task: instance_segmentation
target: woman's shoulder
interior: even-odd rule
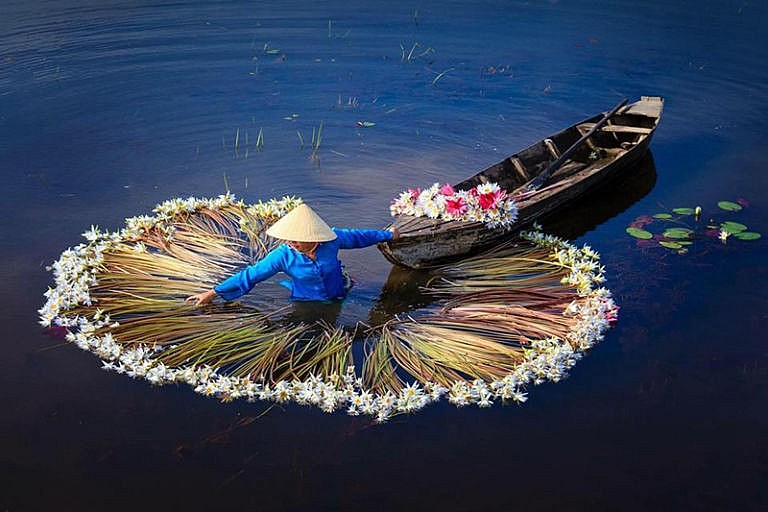
[[[276,247],[272,249],[263,257],[261,261],[267,260],[275,262],[276,261],[285,261],[289,260],[292,254],[292,251],[288,245],[284,243],[282,243]]]

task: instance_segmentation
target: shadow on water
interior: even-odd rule
[[[394,265],[391,270],[378,298],[369,312],[369,318],[368,322],[372,325],[381,325],[398,315],[407,313],[427,306],[434,301],[433,297],[425,293],[423,289],[433,276],[432,272],[424,270],[416,270]]]
[[[566,207],[542,219],[541,223],[545,231],[566,239],[574,240],[597,228],[598,226],[624,212],[651,192],[656,184],[657,176],[653,154],[649,150],[635,165],[626,169],[620,174],[581,197]]]
[[[324,302],[310,301],[295,301],[290,304],[291,307],[283,322],[290,324],[297,324],[301,323],[310,325],[317,324],[324,324],[333,325],[337,323],[342,310],[342,301],[328,301]]]

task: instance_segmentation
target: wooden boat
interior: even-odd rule
[[[452,186],[456,190],[468,190],[480,184],[490,182],[496,183],[514,199],[518,209],[518,218],[512,227],[489,228],[481,222],[449,221],[413,216],[398,216],[392,224],[398,228],[401,236],[396,240],[382,243],[378,246],[386,258],[396,264],[411,268],[427,268],[472,255],[496,245],[521,229],[528,228],[533,222],[563,206],[588,190],[616,175],[618,171],[634,163],[645,154],[660,119],[663,108],[663,98],[644,96],[638,101],[627,105],[625,100],[610,111],[591,117],[542,140],[461,182]]]

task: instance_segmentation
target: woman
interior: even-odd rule
[[[332,229],[306,204],[301,204],[279,220],[266,231],[267,235],[287,242],[271,251],[257,263],[226,279],[210,290],[191,296],[185,300],[200,305],[209,303],[218,295],[227,300],[233,300],[249,292],[254,285],[280,272],[286,273],[292,280],[287,285],[291,290],[291,299],[301,301],[344,299],[347,291],[346,280],[338,255],[339,249],[361,248],[399,237],[395,227],[388,230]]]

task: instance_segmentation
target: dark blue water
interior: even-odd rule
[[[768,52],[762,41],[768,14],[765,3],[752,1],[652,2],[235,2],[5,1],[0,9],[0,166],[6,207],[0,228],[5,338],[1,365],[0,506],[3,510],[207,509],[286,510],[762,510],[768,508],[768,381],[766,236],[768,232],[768,159],[766,155]],[[663,95],[667,105],[648,160],[610,188],[588,198],[544,226],[600,251],[622,312],[619,324],[575,367],[568,381],[535,387],[525,405],[459,409],[444,403],[382,426],[298,406],[267,410],[265,404],[221,404],[184,388],[158,387],[99,370],[98,359],[41,332],[35,315],[52,276],[44,269],[91,224],[117,230],[125,217],[150,212],[156,203],[175,196],[214,196],[228,189],[249,202],[289,194],[303,196],[333,225],[377,227],[387,223],[389,199],[405,187],[458,180],[578,120],[640,95]],[[718,215],[718,200],[747,200],[750,205],[732,218],[765,235],[756,242],[700,243],[683,256],[667,250],[638,248],[624,230],[635,218],[673,207],[703,205],[706,215]],[[354,321],[382,301],[382,288],[393,269],[374,248],[344,258],[361,283],[342,312]],[[322,122],[322,141],[315,159],[310,154],[309,141]]]

